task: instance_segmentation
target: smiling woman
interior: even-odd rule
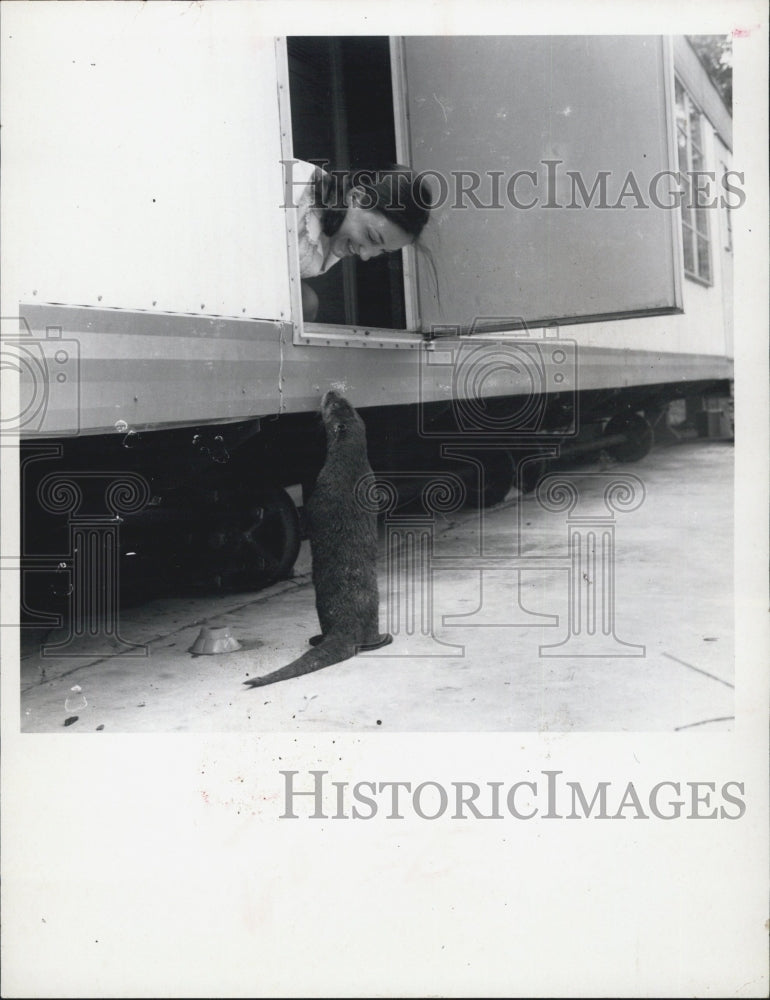
[[[394,254],[418,240],[429,218],[432,197],[427,185],[406,166],[396,164],[382,171],[328,172],[310,163],[296,161],[292,163],[292,189],[300,185],[301,194],[297,200],[299,253],[301,279],[308,279],[323,274],[344,258],[356,257],[367,262],[384,254]],[[302,289],[303,317],[312,322],[317,316],[319,301],[316,292],[303,280]]]

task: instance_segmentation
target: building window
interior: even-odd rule
[[[707,170],[703,146],[703,116],[677,79],[676,84],[676,107],[678,162],[683,194],[682,207],[682,221],[685,275],[711,285],[712,281],[711,252],[709,234],[708,207],[709,197],[703,189],[702,179],[700,195],[693,183],[693,174]]]

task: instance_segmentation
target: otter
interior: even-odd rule
[[[362,651],[377,649],[392,642],[392,635],[379,633],[379,596],[377,580],[377,534],[376,513],[362,508],[355,491],[375,479],[367,455],[366,429],[363,420],[346,399],[332,389],[323,396],[320,411],[326,434],[327,446],[326,458],[306,507],[308,536],[310,541],[313,582],[321,634],[308,640],[313,647],[291,663],[269,674],[243,682],[253,688],[304,675],[350,658]]]

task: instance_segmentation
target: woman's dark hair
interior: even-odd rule
[[[429,219],[433,198],[424,178],[415,174],[408,166],[394,164],[381,170],[332,171],[328,173],[317,170],[315,181],[315,205],[322,208],[321,219],[323,233],[327,236],[333,236],[341,226],[347,209],[346,197],[351,188],[358,187],[364,191],[360,207],[380,212],[415,240],[418,239]]]

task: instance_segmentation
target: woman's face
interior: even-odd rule
[[[381,254],[399,250],[412,242],[411,236],[379,210],[362,208],[361,203],[366,201],[366,193],[360,188],[351,188],[346,197],[348,207],[343,221],[339,229],[331,239],[331,250],[337,257],[358,256],[364,261]]]

